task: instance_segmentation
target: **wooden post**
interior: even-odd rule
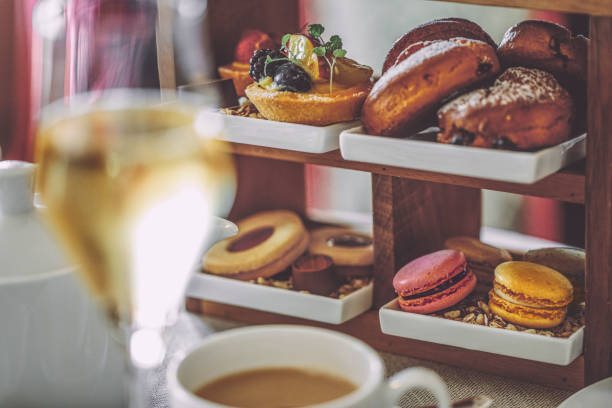
[[[229,218],[234,221],[239,220],[248,215],[261,211],[275,209],[285,209],[294,211],[305,217],[305,206],[306,202],[304,164],[235,155],[238,179],[237,194]]]
[[[477,189],[406,179],[391,176],[372,174],[373,211],[375,250],[375,306],[378,308],[396,296],[391,283],[394,275],[399,268],[416,257],[443,248],[443,243],[448,237],[459,235],[479,236],[481,216],[481,191]]]
[[[588,63],[588,127],[587,150],[586,189],[585,203],[586,207],[586,249],[587,253],[586,298],[585,362],[585,383],[589,384],[612,375],[612,113],[612,17],[591,17],[590,28],[590,41]]]

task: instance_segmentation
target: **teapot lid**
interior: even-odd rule
[[[66,269],[69,265],[53,238],[42,221],[41,213],[44,209],[33,205],[33,193],[35,164],[21,161],[10,161],[0,161],[0,284],[7,280],[55,272]]]

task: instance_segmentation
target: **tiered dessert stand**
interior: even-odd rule
[[[341,325],[330,325],[254,310],[188,298],[187,307],[192,311],[255,324],[290,323],[321,326],[351,334],[380,350],[503,375],[522,380],[572,390],[612,375],[612,0],[456,0],[462,3],[529,8],[590,15],[590,37],[588,83],[588,120],[587,159],[530,185],[496,181],[343,160],[339,151],[316,154],[233,143],[229,146],[236,159],[239,175],[239,191],[230,218],[236,219],[264,209],[286,208],[305,215],[304,164],[313,164],[364,171],[372,174],[373,217],[375,252],[375,292],[374,309]],[[566,367],[391,336],[381,333],[377,309],[395,296],[390,283],[397,269],[416,256],[439,249],[447,237],[458,235],[479,236],[481,215],[481,188],[584,204],[586,218],[586,246],[587,262],[586,285],[587,302],[584,354]],[[299,0],[209,0],[208,18],[216,62],[220,65],[231,61],[234,47],[240,36],[240,27],[258,27],[270,32],[289,32],[299,25]],[[177,86],[171,70],[170,75],[161,75],[162,87]]]

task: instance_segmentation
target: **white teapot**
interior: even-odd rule
[[[32,200],[34,164],[16,161],[0,161],[0,407],[63,407],[76,406],[99,407],[118,407],[122,404],[124,357],[94,305],[74,274],[74,267],[70,266],[42,222],[41,213],[45,209],[34,205]],[[208,247],[220,240],[236,234],[238,228],[228,221],[216,217]]]

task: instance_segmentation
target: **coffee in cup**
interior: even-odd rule
[[[384,381],[384,366],[378,354],[370,347],[359,340],[344,334],[328,330],[302,326],[272,326],[247,327],[219,333],[209,337],[182,359],[173,362],[167,372],[171,406],[175,408],[280,407],[353,408],[390,408],[396,406],[403,394],[412,388],[423,388],[433,393],[440,407],[450,407],[450,398],[444,382],[433,371],[422,368],[410,368],[394,375],[388,380]],[[257,403],[249,404],[248,400],[225,399],[241,393],[248,393],[251,398],[263,398]]]

